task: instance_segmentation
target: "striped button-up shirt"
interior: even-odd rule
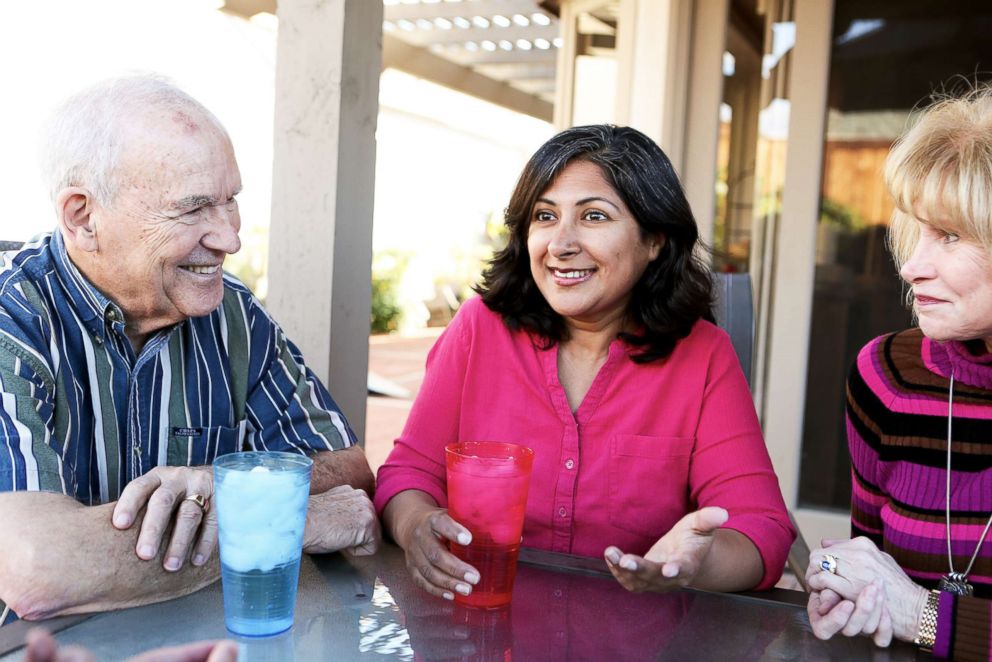
[[[61,492],[89,505],[116,501],[126,483],[160,465],[204,465],[223,454],[245,449],[301,452],[344,448],[355,443],[355,435],[325,388],[304,364],[299,351],[243,284],[225,274],[225,293],[221,306],[207,316],[188,319],[151,337],[137,356],[124,333],[124,315],[120,308],[84,279],[68,257],[60,234],[55,232],[0,258],[0,491],[33,490]]]

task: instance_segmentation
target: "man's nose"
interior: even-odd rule
[[[240,250],[241,244],[239,235],[240,225],[240,217],[237,208],[231,210],[223,206],[214,209],[211,217],[208,231],[202,242],[204,246],[212,250],[221,251],[228,254],[234,254]]]

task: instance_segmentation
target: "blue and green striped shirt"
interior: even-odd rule
[[[155,334],[136,356],[125,334],[123,311],[84,279],[68,258],[60,233],[43,236],[15,252],[0,255],[0,491],[35,490],[61,492],[89,505],[115,501],[126,483],[160,465],[208,465],[216,456],[244,449],[302,452],[343,448],[355,444],[355,435],[326,389],[304,364],[299,351],[244,285],[226,273],[222,306],[207,316],[190,319]]]

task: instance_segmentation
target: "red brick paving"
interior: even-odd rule
[[[367,406],[365,448],[369,462],[374,472],[384,462],[395,440],[401,432],[413,401],[423,379],[426,355],[443,329],[439,328],[429,328],[415,335],[403,336],[391,335],[371,336],[369,342],[369,370],[374,373],[410,391],[410,398],[369,396]]]

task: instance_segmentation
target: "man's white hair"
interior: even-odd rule
[[[41,159],[42,170],[53,203],[61,190],[71,186],[79,186],[88,189],[102,206],[111,205],[121,183],[120,158],[125,151],[129,127],[155,110],[173,110],[209,120],[222,134],[227,135],[219,120],[201,104],[165,77],[152,74],[143,74],[109,79],[98,83],[74,95],[61,104],[50,118],[44,134]]]

